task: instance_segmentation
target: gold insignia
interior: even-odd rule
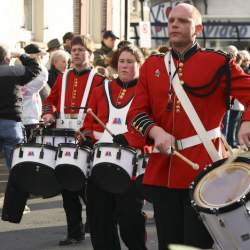
[[[155,75],[156,77],[160,77],[160,70],[159,69],[155,70],[154,76]]]

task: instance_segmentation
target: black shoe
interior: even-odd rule
[[[78,244],[82,242],[85,238],[83,234],[82,236],[81,236],[77,238],[73,238],[67,237],[66,239],[59,241],[59,246],[65,246],[74,244]]]

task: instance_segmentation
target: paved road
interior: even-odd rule
[[[64,247],[60,247],[57,245],[59,240],[65,237],[65,214],[62,208],[62,201],[60,196],[49,199],[34,199],[27,201],[32,211],[24,216],[20,224],[16,224],[0,221],[0,250],[64,250],[68,249],[73,250],[90,250],[92,249],[89,237],[88,235],[85,241],[78,245]],[[157,250],[156,233],[152,218],[151,218],[147,224],[148,238],[147,244],[149,250]],[[146,204],[145,208],[149,214],[149,216],[152,216],[151,206]],[[85,211],[83,211],[83,216],[85,221]],[[123,244],[123,250],[127,249]],[[2,203],[0,199],[0,208]]]

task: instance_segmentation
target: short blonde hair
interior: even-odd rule
[[[57,60],[59,59],[57,58],[62,58],[64,59],[68,62],[70,58],[70,57],[69,53],[65,51],[60,49],[61,50],[57,50],[51,53],[50,61],[51,65],[54,65]]]

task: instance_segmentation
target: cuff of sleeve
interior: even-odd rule
[[[144,137],[146,137],[151,127],[155,125],[155,123],[149,116],[149,115],[144,112],[137,114],[137,116],[132,120],[132,124],[131,124],[134,129],[140,134]]]

